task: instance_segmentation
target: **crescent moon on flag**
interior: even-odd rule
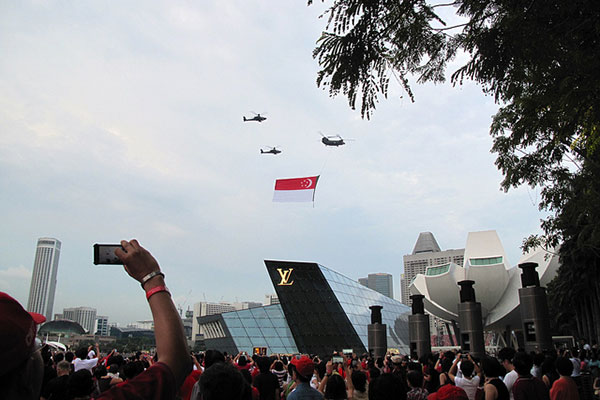
[[[307,178],[308,179],[306,179],[302,182],[302,186],[307,187],[307,188],[311,186],[312,186],[312,180]]]

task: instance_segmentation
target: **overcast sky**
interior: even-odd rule
[[[122,324],[151,317],[142,289],[119,266],[93,266],[93,243],[114,243],[123,238],[136,238],[158,258],[176,302],[184,309],[198,301],[262,301],[266,293],[274,293],[263,259],[314,261],[356,279],[374,271],[393,273],[395,297],[400,299],[399,284],[403,255],[411,253],[419,232],[432,231],[443,249],[464,247],[468,231],[496,229],[512,265],[517,264],[522,238],[539,231],[538,190],[522,188],[505,193],[499,189],[502,176],[495,166],[488,126],[498,106],[473,83],[413,86],[417,102],[411,103],[395,81],[390,82],[390,98],[382,101],[369,122],[348,107],[345,97],[331,98],[315,84],[318,66],[311,53],[326,21],[318,18],[325,6],[319,2],[309,8],[304,1],[275,2],[238,0],[219,2],[163,1],[87,2],[17,1],[0,0],[0,249],[0,288],[27,304],[37,238],[48,235],[62,241],[54,314],[66,307],[88,306]],[[272,203],[274,179],[308,176],[320,174],[314,203]],[[318,132],[356,139],[337,149],[323,146]],[[267,114],[263,124],[241,121],[253,111]],[[284,152],[276,156],[259,154],[260,147],[279,146]]]

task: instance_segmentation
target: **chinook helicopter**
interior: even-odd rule
[[[244,122],[255,121],[260,123],[268,118],[265,117],[260,115],[262,114],[258,113],[251,112],[256,115],[255,116],[251,118],[247,118],[244,116],[243,115],[243,120]]]
[[[277,149],[276,146],[271,148],[270,148],[267,150],[260,149],[261,154],[271,154],[276,155],[282,152],[282,150]]]
[[[321,132],[319,132],[322,137],[321,141],[324,145],[329,146],[333,146],[337,147],[346,144],[343,138],[339,135],[326,136]],[[353,140],[351,139],[345,139],[348,140]]]

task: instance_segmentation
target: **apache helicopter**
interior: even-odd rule
[[[260,123],[261,122],[267,119],[266,117],[260,115],[260,113],[257,113],[251,112],[256,115],[255,116],[251,118],[247,118],[244,116],[243,115],[243,120],[244,122],[255,121]]]
[[[329,146],[340,146],[346,144],[343,138],[339,135],[327,136],[323,135],[323,133],[319,132],[321,134],[322,138],[321,140],[324,145]],[[349,140],[353,140],[351,139],[346,139]]]
[[[275,147],[277,146],[273,147],[268,150],[266,150],[260,149],[261,154],[271,154],[276,155],[282,152],[283,151],[278,149]]]

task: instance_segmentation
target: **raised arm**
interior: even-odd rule
[[[469,360],[473,363],[474,367],[474,369],[476,373],[480,378],[481,380],[482,376],[482,373],[481,369],[478,364],[473,359],[469,353],[468,356],[468,360]]]
[[[455,380],[455,375],[457,371],[457,365],[461,358],[461,353],[457,353],[456,357],[448,373],[448,375],[451,381],[454,382]]]
[[[165,363],[171,370],[176,378],[177,386],[181,385],[191,370],[191,362],[181,319],[171,299],[170,293],[166,289],[163,274],[157,274],[148,279],[146,278],[154,273],[160,273],[160,267],[155,258],[134,239],[130,241],[121,241],[122,249],[115,250],[115,254],[121,259],[128,274],[140,283],[147,279],[143,285],[154,320],[156,344],[159,362]]]

